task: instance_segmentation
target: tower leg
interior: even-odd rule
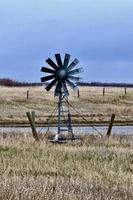
[[[59,95],[58,100],[58,113],[57,124],[58,128],[57,133],[55,136],[54,140],[55,142],[59,141],[59,137],[61,134],[62,133],[63,133],[63,137],[65,133],[69,133],[67,134],[71,135],[72,139],[74,138],[71,122],[71,117],[69,107],[68,100],[65,96],[63,92]]]
[[[53,140],[58,141],[60,133],[60,117],[61,105],[62,93],[59,95],[58,104],[58,131],[56,135],[55,134],[55,139]]]

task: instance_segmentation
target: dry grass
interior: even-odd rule
[[[90,87],[80,87],[80,98],[77,98],[77,92],[70,90],[70,94],[69,101],[79,112],[83,114],[88,115],[87,120],[92,121],[98,121],[109,120],[112,113],[116,113],[116,120],[132,120],[133,112],[133,89],[127,89],[127,96],[124,95],[124,88],[106,88],[106,93],[104,97],[102,95],[102,88]],[[57,99],[53,95],[53,91],[47,92],[45,91],[44,87],[14,88],[0,87],[0,94],[1,92],[0,101],[0,121],[6,123],[27,123],[26,111],[36,110],[37,119],[36,117],[37,122],[46,122],[48,114],[49,116],[54,109],[56,105]],[[83,121],[80,117],[74,117],[73,121],[79,123]],[[26,101],[26,92],[28,89],[30,92],[30,96],[28,101]],[[78,114],[74,110],[70,110],[72,114]]]
[[[84,136],[81,141],[70,143],[63,145],[54,145],[47,142],[35,143],[31,136],[27,134],[12,134],[10,135],[0,135],[0,200],[8,200],[6,199],[14,200],[42,200],[78,200],[95,199],[99,200],[103,199],[110,200],[129,200],[133,199],[133,136],[123,137],[125,136],[116,136],[108,140],[93,136]]]
[[[95,136],[83,136],[82,140],[61,145],[50,144],[47,140],[36,143],[30,134],[26,133],[26,134],[15,133],[9,134],[4,133],[0,135],[0,200],[45,200],[43,199],[50,200],[103,200],[133,200],[133,136],[114,136],[109,140]],[[80,87],[80,98],[77,98],[77,93],[72,91],[69,99],[71,104],[74,104],[75,108],[83,114],[88,114],[88,120],[98,121],[107,120],[110,118],[111,113],[116,113],[117,119],[126,120],[131,120],[133,115],[133,90],[128,88],[126,97],[124,94],[124,89],[119,88],[108,88],[105,98],[102,95],[102,88]],[[53,97],[53,91],[46,93],[43,87],[19,88],[12,88],[0,87],[1,96],[0,97],[0,121],[6,123],[14,123],[18,122],[23,123],[27,122],[27,120],[25,112],[35,110],[36,112],[38,122],[46,121],[46,115],[49,115],[53,110],[56,105],[56,98]],[[26,92],[28,88],[30,92],[30,97],[28,101],[26,101]],[[73,121],[81,122],[82,120],[77,117]],[[73,115],[76,112],[71,111]]]

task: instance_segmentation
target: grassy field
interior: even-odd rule
[[[0,200],[75,200],[133,200],[133,136],[113,136],[109,140],[103,137],[91,135],[87,136],[82,136],[81,140],[61,145],[49,143],[46,138],[40,142],[35,142],[31,134],[32,133],[9,133],[0,133]],[[127,89],[127,95],[124,94],[124,89],[120,88],[107,88],[105,96],[102,95],[102,88],[86,87],[80,87],[80,98],[76,97],[78,93],[70,90],[70,104],[74,105],[75,109],[83,115],[85,115],[88,121],[93,121],[100,122],[105,120],[109,120],[112,113],[116,113],[116,120],[124,120],[122,121],[132,120],[133,112],[133,89]],[[35,110],[36,114],[36,121],[40,123],[47,121],[47,118],[55,108],[57,100],[53,95],[53,91],[47,93],[43,87],[15,88],[0,87],[0,123],[28,123],[26,112]],[[83,122],[82,119],[77,116],[72,119],[75,122],[79,123]],[[29,100],[26,100],[26,93],[29,89]],[[74,110],[70,110],[73,115],[77,114]]]
[[[70,90],[70,95],[69,100],[72,105],[74,105],[75,109],[82,114],[86,116],[86,120],[95,122],[108,121],[112,113],[116,113],[116,120],[120,120],[124,121],[133,120],[132,115],[133,117],[133,88],[127,89],[127,96],[124,92],[124,88],[106,88],[106,92],[104,98],[102,92],[104,88],[90,87],[80,87],[80,98],[77,97],[77,92]],[[47,92],[45,91],[44,87],[16,88],[0,87],[0,123],[24,123],[28,122],[25,112],[35,110],[36,114],[36,122],[40,123],[42,122],[46,122],[48,117],[53,111],[57,104],[57,98],[54,98],[53,91]],[[84,122],[81,118],[76,116],[72,118],[73,122],[78,123]],[[26,100],[26,93],[29,89],[29,101]],[[71,114],[75,115],[78,113],[71,109]]]
[[[7,135],[1,134],[0,137],[0,199],[3,200],[45,200],[90,200],[132,200],[133,198],[133,136],[118,136],[113,137],[109,140],[98,138],[100,137],[88,136],[83,136],[81,141],[74,142],[61,145],[57,144],[51,144],[45,141],[39,143],[35,142],[30,134],[13,134]]]

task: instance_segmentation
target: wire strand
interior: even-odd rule
[[[81,118],[88,123],[89,123],[88,120],[87,120],[83,117],[79,111],[76,110],[78,109],[75,109],[73,105],[69,103],[67,99],[66,100],[67,102],[74,111],[78,113]],[[93,128],[99,135],[103,137],[102,133],[97,130],[97,128],[95,128],[95,126],[89,124],[89,126]]]
[[[57,110],[57,105],[49,117],[48,121],[52,120],[54,116],[54,114],[55,114]],[[45,134],[47,134],[50,128],[50,123],[49,125]],[[39,131],[39,133],[38,131],[39,135],[44,128],[43,126]]]

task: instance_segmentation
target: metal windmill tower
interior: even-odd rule
[[[47,64],[50,65],[51,68],[43,67],[41,68],[41,72],[44,72],[49,74],[51,75],[46,76],[41,78],[41,82],[52,81],[44,88],[48,91],[54,86],[55,86],[55,90],[54,95],[58,97],[58,132],[55,137],[55,140],[58,141],[59,137],[59,135],[63,132],[67,131],[67,132],[72,134],[72,138],[73,137],[73,133],[71,123],[71,117],[70,113],[69,106],[68,98],[69,94],[67,86],[71,87],[72,89],[76,89],[77,87],[76,82],[79,81],[79,76],[74,76],[77,75],[81,72],[83,68],[78,68],[74,69],[79,62],[76,58],[70,63],[70,56],[69,54],[65,54],[64,60],[62,61],[60,54],[55,54],[56,63],[54,62],[49,58],[46,61]]]

